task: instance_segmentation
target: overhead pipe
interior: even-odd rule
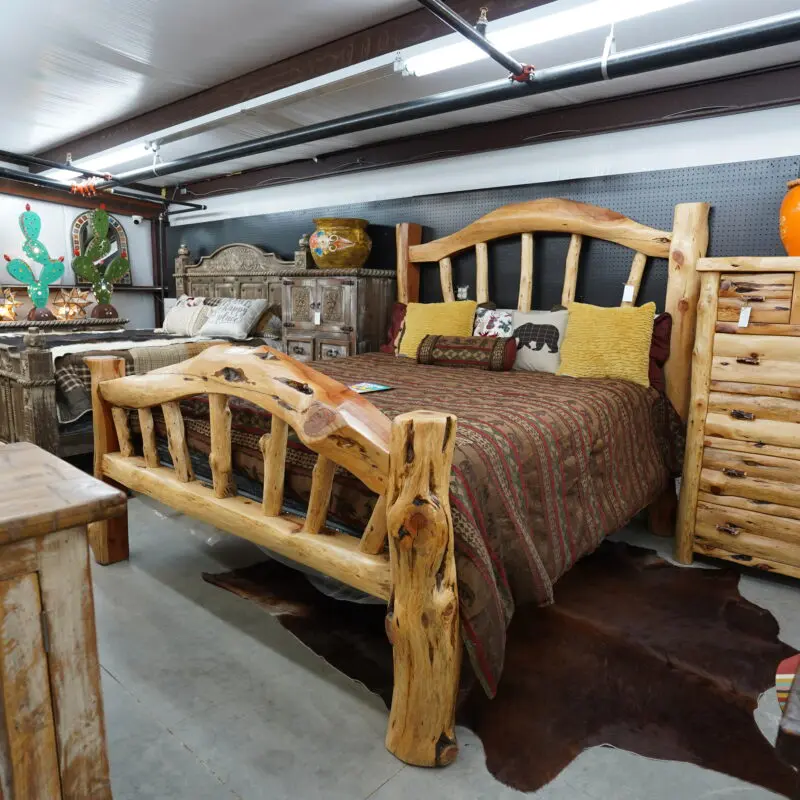
[[[509,71],[515,79],[526,81],[532,78],[532,69],[518,61],[497,47],[478,30],[452,9],[442,0],[417,0],[438,18],[454,30],[481,49],[495,61]]]
[[[357,132],[523,97],[651,71],[788,43],[800,40],[800,10],[708,32],[560,66],[538,70],[530,81],[509,81],[505,79],[463,89],[455,90],[374,110],[362,112],[237,144],[217,148],[150,167],[127,171],[96,187],[103,188],[178,173],[218,163]]]
[[[70,192],[70,185],[44,175],[24,172],[6,167],[0,166],[0,177],[10,180],[59,191]],[[205,210],[207,205],[174,200],[167,200],[150,195],[144,196],[127,191],[122,191],[112,185],[109,189],[111,194],[127,199],[137,200],[161,205],[165,203],[188,206],[188,210]]]

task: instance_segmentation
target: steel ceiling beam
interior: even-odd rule
[[[656,70],[793,42],[800,40],[800,10],[713,31],[537,71],[530,82],[502,80],[439,94],[370,111],[362,112],[233,145],[225,146],[150,167],[128,171],[97,187],[102,188],[165,176],[218,163],[357,132],[523,97]]]

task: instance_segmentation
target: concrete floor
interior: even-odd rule
[[[481,742],[465,728],[458,731],[461,749],[458,761],[445,770],[423,770],[402,765],[382,747],[387,713],[376,697],[329,666],[256,606],[202,581],[200,573],[244,566],[260,558],[257,548],[139,497],[130,502],[131,561],[94,570],[95,594],[113,789],[116,800],[155,798],[210,800],[316,800],[410,800],[421,796],[438,800],[500,800],[525,796],[496,781],[485,768]],[[734,797],[738,800],[758,800],[777,796],[726,776],[683,763],[650,760],[612,748],[593,748],[582,753],[556,780],[531,796],[539,800],[662,800]],[[743,595],[776,614],[784,641],[800,647],[800,585],[767,577],[745,576],[741,581]],[[765,736],[774,740],[779,714],[774,692],[765,693],[756,717]],[[666,552],[665,543],[633,529],[619,535],[627,540]]]

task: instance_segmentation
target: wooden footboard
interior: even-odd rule
[[[402,761],[421,766],[445,765],[457,756],[454,721],[461,653],[452,519],[449,504],[449,484],[456,423],[453,415],[422,411],[401,415],[392,422],[364,397],[328,377],[266,346],[254,349],[224,346],[209,348],[193,359],[140,376],[124,377],[124,360],[111,357],[86,358],[92,375],[96,477],[135,490],[388,602],[387,631],[393,645],[395,678],[386,747]],[[272,431],[261,442],[264,458],[264,493],[261,505],[236,494],[233,489],[229,397],[245,399],[272,413]],[[335,466],[342,466],[380,496],[374,512],[360,539],[325,528]],[[194,478],[178,401],[197,394],[209,395],[213,486],[203,485]],[[306,518],[282,513],[286,448],[289,428],[317,455]],[[128,558],[127,523],[124,519],[94,524],[89,534],[96,560],[105,564]],[[152,410],[157,405],[163,410],[173,468],[159,466]],[[142,453],[135,453],[128,414],[138,414],[142,435]]]

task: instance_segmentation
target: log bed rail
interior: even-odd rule
[[[87,358],[92,380],[96,477],[142,493],[388,602],[387,633],[393,646],[394,688],[385,746],[402,761],[419,766],[446,765],[457,756],[454,722],[462,649],[449,488],[457,418],[443,412],[413,411],[390,420],[364,397],[302,363],[267,347],[253,349],[223,345],[209,348],[193,359],[139,376],[124,377],[124,360],[112,357]],[[479,303],[489,300],[488,241],[517,234],[522,238],[519,310],[531,310],[534,275],[535,233],[550,232],[570,234],[561,303],[574,301],[583,238],[596,237],[630,248],[634,254],[622,306],[636,303],[648,257],[668,258],[667,310],[673,315],[671,355],[666,365],[667,395],[685,419],[689,405],[689,381],[700,281],[695,267],[708,246],[707,203],[677,205],[672,232],[649,228],[615,212],[568,200],[544,199],[502,207],[449,236],[421,245],[421,226],[403,222],[396,227],[398,301],[418,301],[421,262],[437,262],[444,299],[454,300],[452,256],[475,247],[477,268],[476,291]],[[259,441],[264,461],[264,490],[261,504],[236,494],[233,484],[230,397],[251,402],[272,414],[271,432]],[[325,528],[336,466],[348,471],[379,496],[374,511],[360,539]],[[307,447],[318,454],[305,518],[282,512],[287,439],[290,427]],[[209,396],[212,486],[201,484],[193,473],[179,403],[196,394]],[[105,565],[128,557],[127,519],[119,518],[94,524],[89,533],[96,560]],[[651,508],[652,528],[672,535],[671,510],[677,498],[668,486]],[[153,407],[161,407],[173,467],[161,466],[156,447]],[[136,412],[142,435],[141,453],[136,453],[128,418]]]
[[[449,505],[449,484],[456,425],[454,415],[422,411],[404,414],[391,421],[361,394],[269,347],[212,346],[193,359],[140,376],[124,377],[124,359],[113,357],[86,358],[91,373],[95,437],[95,474],[110,483],[128,487],[388,602],[387,631],[393,645],[395,678],[386,747],[404,762],[429,766],[447,764],[457,756],[454,721],[461,653],[452,520]],[[272,432],[260,440],[264,459],[264,492],[261,504],[236,494],[233,488],[229,400],[232,396],[252,402],[272,414]],[[346,469],[380,496],[361,540],[325,527],[336,465]],[[285,460],[289,428],[317,455],[306,518],[282,512]],[[212,486],[197,481],[191,466],[179,400],[199,394],[209,395]],[[123,517],[90,525],[90,543],[100,564],[127,558],[127,523]],[[173,467],[161,466],[156,449],[153,407],[161,407]],[[135,453],[128,414],[137,412],[142,433],[142,455]]]

